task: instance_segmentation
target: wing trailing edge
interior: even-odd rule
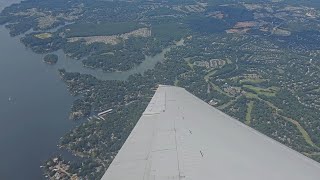
[[[160,85],[148,106],[119,152],[102,178],[102,180],[211,180],[215,179],[220,180],[320,180],[320,164],[293,150],[262,134],[234,119],[199,99],[182,88],[177,87]]]

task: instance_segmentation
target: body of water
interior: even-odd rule
[[[56,67],[50,66],[42,63],[42,56],[35,54],[24,47],[20,42],[18,38],[13,38],[9,36],[9,32],[2,26],[0,26],[0,160],[0,179],[6,180],[39,179],[44,179],[42,172],[39,166],[52,155],[58,151],[56,146],[60,137],[76,124],[68,119],[68,115],[73,99],[68,92],[66,86],[60,79]],[[12,0],[0,0],[0,11],[9,4],[19,2]]]
[[[149,69],[153,69],[157,62],[162,61],[166,52],[170,51],[170,48],[166,48],[160,53],[153,57],[146,56],[146,60],[142,63],[129,71],[106,73],[101,70],[96,70],[83,67],[81,61],[74,60],[66,57],[62,50],[55,52],[59,57],[57,65],[50,65],[43,63],[43,59],[44,55],[39,55],[26,48],[20,41],[18,37],[13,38],[9,36],[9,32],[4,26],[0,26],[0,179],[9,180],[29,180],[45,179],[39,166],[51,156],[59,151],[57,145],[60,137],[74,127],[77,123],[73,122],[68,119],[70,108],[74,99],[69,93],[66,86],[61,80],[58,73],[58,68],[64,68],[70,72],[79,72],[85,74],[90,74],[102,80],[125,80],[131,75],[137,73],[142,73]],[[16,0],[0,0],[0,11],[6,6],[20,1]],[[178,46],[183,44],[183,40],[176,43]]]

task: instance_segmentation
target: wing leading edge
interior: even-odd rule
[[[160,85],[148,106],[123,146],[102,178],[102,180],[193,180],[300,180],[320,180],[320,164],[258,132],[214,108],[191,94],[182,88]]]

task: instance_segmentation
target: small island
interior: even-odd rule
[[[58,56],[54,54],[48,54],[43,58],[45,59],[43,59],[45,63],[49,64],[53,64],[52,65],[57,63],[58,59]]]

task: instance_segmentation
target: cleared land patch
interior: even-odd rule
[[[79,37],[100,36],[109,36],[127,33],[131,32],[140,28],[146,27],[142,25],[134,22],[121,22],[119,23],[110,23],[96,24],[90,23],[76,24],[72,24],[65,27],[64,30],[65,34],[67,38],[75,37]]]
[[[50,33],[42,33],[40,34],[33,35],[37,38],[42,39],[44,39],[51,38],[52,36],[52,34]]]
[[[251,92],[246,92],[245,95],[248,99],[250,99],[254,98],[258,99],[260,98],[256,95],[258,94],[249,93]]]
[[[312,140],[310,136],[306,130],[301,126],[299,122],[291,118],[289,118],[279,114],[278,112],[282,110],[280,109],[270,102],[268,101],[263,100],[260,98],[255,94],[250,93],[246,93],[246,97],[249,98],[254,98],[260,100],[264,102],[273,109],[275,110],[275,114],[278,116],[283,118],[296,126],[296,127],[299,131],[306,142],[310,145],[314,147],[319,148]],[[251,108],[250,113],[250,115],[253,108],[253,102],[254,101],[250,101],[250,103],[248,104],[248,108],[246,116],[246,123],[245,121],[246,125],[248,120],[250,116],[250,118],[251,120],[251,115],[249,116],[248,114],[249,110],[249,108]],[[250,104],[252,102],[252,105],[251,105]]]
[[[222,94],[223,94],[229,97],[233,97],[221,89],[220,88],[220,87],[211,82],[209,82],[210,84],[213,88],[215,90],[221,93]]]
[[[187,63],[187,65],[192,69],[190,70],[194,71],[194,65],[195,64],[191,63],[190,59],[192,58],[190,57],[185,58],[184,59]]]
[[[274,87],[274,86],[267,88],[263,88],[257,87],[250,85],[243,85],[243,87],[247,88],[253,91],[257,94],[260,94],[268,96],[275,96],[276,92],[278,91],[278,87]]]
[[[214,71],[209,72],[207,75],[206,74],[204,78],[206,82],[208,82],[210,77],[216,73],[215,69]]]
[[[147,28],[141,28],[130,32],[118,35],[104,36],[98,36],[80,37],[76,37],[68,38],[68,42],[75,42],[81,40],[87,41],[86,42],[86,44],[90,44],[98,42],[108,44],[115,45],[119,43],[123,40],[129,39],[131,37],[150,37],[151,35],[151,31]]]
[[[261,83],[267,81],[266,79],[242,79],[241,78],[240,83],[247,83],[245,82],[254,83]]]
[[[295,120],[292,119],[278,114],[280,116],[286,120],[294,124],[300,132],[305,140],[308,144],[314,147],[315,147],[319,148],[317,146],[312,140],[308,133],[300,124],[300,123]]]
[[[246,119],[245,123],[246,125],[250,125],[251,119],[251,114],[253,107],[254,101],[250,101],[247,105]]]
[[[217,107],[218,109],[222,110],[228,107],[233,104],[241,97],[243,96],[237,96],[236,98],[222,105]]]

